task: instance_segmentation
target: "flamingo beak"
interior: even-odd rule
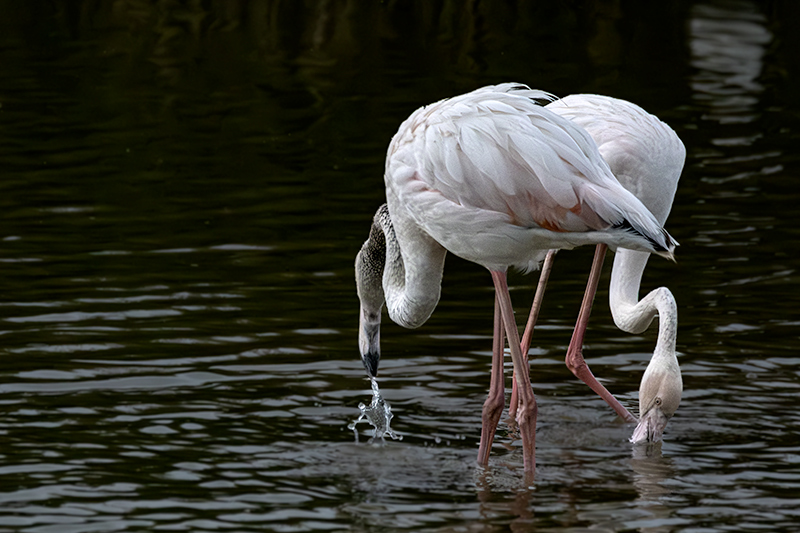
[[[662,438],[665,428],[671,417],[664,413],[660,406],[654,406],[642,416],[629,441],[635,444],[652,443],[659,442]]]
[[[369,377],[373,378],[377,377],[378,369],[380,358],[380,323],[370,322],[362,320],[359,330],[359,347],[363,365]]]
[[[377,377],[380,355],[379,353],[371,352],[362,356],[362,361],[369,377],[373,378]]]

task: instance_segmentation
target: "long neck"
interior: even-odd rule
[[[643,273],[650,253],[619,249],[615,256],[609,292],[609,299],[613,317],[617,326],[624,331],[637,334],[645,331],[657,314],[659,318],[659,332],[653,359],[657,360],[662,358],[675,359],[675,351],[677,332],[677,305],[671,292],[665,287],[656,288],[639,301],[638,295]]]
[[[356,259],[356,277],[362,317],[379,323],[381,309],[385,300],[390,318],[401,326],[412,328],[422,325],[431,315],[439,300],[446,250],[411,224],[395,224],[389,214],[387,206],[383,204],[374,217],[369,239],[364,244]]]

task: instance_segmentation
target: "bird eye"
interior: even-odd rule
[[[655,399],[655,405],[660,406],[662,403],[662,401],[660,397]]]

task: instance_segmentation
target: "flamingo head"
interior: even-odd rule
[[[376,378],[380,356],[380,337],[381,315],[385,299],[382,281],[385,262],[385,238],[380,221],[384,214],[388,212],[384,203],[378,211],[373,222],[368,240],[364,244],[356,257],[355,266],[357,292],[360,303],[359,326],[359,349],[362,361],[369,377]]]
[[[682,392],[682,381],[680,369],[677,363],[677,359],[673,353],[670,357],[660,357],[656,354],[643,375],[639,395],[639,407],[640,419],[630,439],[633,444],[657,442],[661,440],[665,427],[676,411],[680,403]]]

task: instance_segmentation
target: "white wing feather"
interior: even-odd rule
[[[677,180],[657,179],[644,182],[643,175],[669,176],[680,175],[685,160],[686,150],[678,135],[666,124],[640,107],[627,101],[606,96],[589,94],[577,94],[549,103],[548,108],[584,128],[594,139],[602,156],[609,164],[614,175],[626,189],[635,194],[655,216],[660,223],[664,223],[670,211],[677,188]]]
[[[447,222],[436,217],[458,217],[463,227],[474,223],[467,219],[470,212],[476,217],[485,217],[486,226],[475,225],[474,232],[514,233],[509,229],[501,229],[498,221],[525,229],[542,229],[560,233],[604,231],[618,226],[639,234],[643,241],[637,247],[651,251],[671,251],[675,244],[643,205],[619,184],[588,133],[582,128],[532,100],[553,101],[552,95],[516,84],[505,84],[484,88],[421,108],[404,122],[390,144],[386,170],[386,183],[418,224],[442,244],[453,241]],[[574,246],[581,239],[564,235],[564,247]],[[468,250],[473,244],[464,241],[463,248]]]

